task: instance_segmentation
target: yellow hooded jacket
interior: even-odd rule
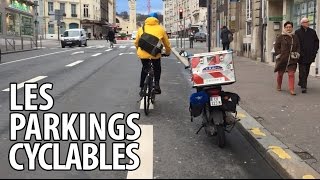
[[[162,26],[160,26],[158,18],[150,17],[145,20],[145,26],[144,28],[145,32],[155,36],[159,38],[162,42],[164,46],[166,51],[165,52],[168,56],[171,52],[171,45],[168,38],[166,31],[164,30]],[[151,55],[147,52],[138,47],[138,43],[140,38],[143,33],[142,27],[138,29],[138,31],[137,36],[135,41],[135,45],[137,49],[137,54],[140,59],[159,59],[161,58],[161,54],[156,55],[158,56],[153,56]]]

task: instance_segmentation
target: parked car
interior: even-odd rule
[[[65,48],[65,46],[69,46],[69,47],[77,45],[80,47],[83,46],[81,45],[87,46],[87,35],[84,29],[67,29],[63,34],[61,38],[61,44],[62,48]]]
[[[202,32],[197,32],[194,37],[194,41],[197,42],[198,41],[202,42],[206,42],[207,36],[207,34]]]

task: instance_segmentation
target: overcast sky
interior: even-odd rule
[[[137,0],[136,4],[137,8],[137,13],[146,14],[147,14],[148,10],[147,5],[147,0]],[[163,10],[163,1],[161,0],[151,0],[151,12],[162,12]],[[116,2],[117,8],[117,12],[119,13],[124,11],[128,11],[128,0],[117,0]]]

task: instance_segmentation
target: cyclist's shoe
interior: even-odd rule
[[[156,84],[155,87],[155,94],[161,94],[161,89],[159,84]]]

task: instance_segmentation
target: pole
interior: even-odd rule
[[[212,2],[211,0],[207,0],[207,11],[208,17],[207,22],[208,20],[207,25],[208,32],[207,30],[208,37],[207,42],[208,40],[208,52],[211,52],[211,23],[212,19],[211,14],[212,16],[211,9],[211,2]]]
[[[264,30],[263,19],[262,14],[263,16],[262,10],[263,12],[263,3],[264,2],[260,1],[260,10],[259,14],[260,18],[259,20],[260,24],[259,22],[260,26],[260,41],[261,51],[260,49],[261,55],[261,62],[265,62],[264,57]]]
[[[186,32],[185,21],[185,17],[184,19],[184,50],[186,48],[185,43],[186,39],[185,35],[186,37]]]
[[[180,39],[181,45],[181,49],[183,47],[182,40],[182,28],[180,28]],[[180,20],[180,27],[181,27],[182,24]]]

